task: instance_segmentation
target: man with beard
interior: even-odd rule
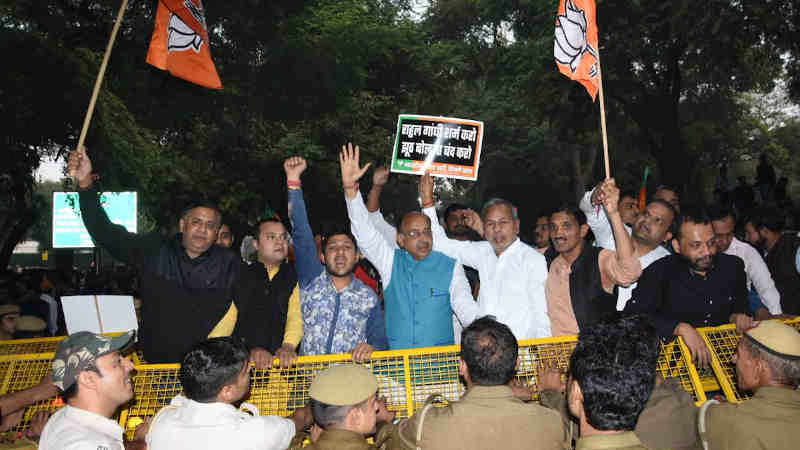
[[[754,247],[739,240],[734,236],[736,221],[732,211],[727,207],[719,205],[711,209],[710,215],[717,245],[718,251],[727,254],[737,256],[743,260],[747,279],[747,286],[751,296],[749,310],[754,313],[755,318],[759,320],[769,319],[773,314],[778,315],[782,314],[780,294],[776,287],[769,270],[762,257]]]
[[[619,286],[627,286],[636,281],[641,273],[641,264],[635,254],[633,245],[618,210],[619,191],[613,179],[607,179],[597,187],[598,198],[610,223],[617,251],[587,245],[585,238],[589,228],[584,213],[579,209],[569,206],[560,207],[551,215],[551,239],[559,255],[550,266],[546,284],[547,305],[554,336],[576,334],[605,314],[615,311]]]
[[[671,240],[676,254],[662,258],[652,264],[644,271],[632,296],[625,308],[626,313],[644,313],[650,316],[660,336],[665,339],[681,336],[690,350],[693,358],[699,366],[706,367],[711,359],[710,351],[695,327],[717,326],[728,322],[735,323],[740,333],[753,322],[747,314],[747,297],[744,264],[740,258],[725,254],[719,254],[710,218],[704,210],[688,210],[677,217],[676,236]]]
[[[755,244],[765,252],[765,260],[780,295],[781,309],[784,314],[800,315],[800,274],[798,270],[797,260],[800,253],[800,238],[794,232],[785,232],[785,219],[780,210],[773,208],[767,208],[752,218],[753,227],[758,234],[753,238],[757,239]]]
[[[544,284],[547,273],[545,258],[537,251],[521,241],[518,237],[520,225],[516,207],[508,201],[500,199],[491,199],[483,207],[481,217],[471,210],[468,225],[485,237],[487,241],[473,242],[464,242],[448,238],[437,220],[434,204],[432,177],[427,174],[420,179],[419,186],[424,212],[432,223],[435,248],[465,264],[478,270],[481,281],[481,287],[478,298],[479,316],[490,315],[509,326],[518,339],[549,337],[551,333],[544,293]]]
[[[637,215],[630,228],[626,225],[626,230],[630,233],[635,255],[638,258],[643,270],[655,261],[671,254],[662,244],[671,239],[673,234],[671,228],[676,212],[672,204],[660,199],[655,199],[648,204],[644,211]],[[588,223],[597,240],[599,247],[611,250],[617,250],[610,224],[606,215],[600,206],[602,202],[602,190],[594,189],[585,194],[580,204],[581,210],[586,214]],[[636,286],[635,282],[629,286],[620,286],[617,298],[617,310],[622,311]]]
[[[534,244],[537,251],[545,257],[548,269],[552,262],[558,255],[550,239],[550,212],[541,212],[536,218],[534,232]]]
[[[341,149],[340,160],[341,172],[351,230],[359,247],[380,273],[384,289],[386,320],[386,330],[390,349],[397,349],[449,345],[455,341],[451,313],[455,313],[462,324],[467,325],[477,316],[477,306],[471,295],[462,267],[456,260],[436,251],[432,251],[433,239],[431,227],[432,221],[419,211],[412,211],[404,216],[397,234],[397,242],[400,248],[395,248],[379,232],[369,219],[369,213],[358,189],[358,180],[364,175],[370,164],[360,167],[359,162],[359,148],[349,144]]]
[[[297,357],[297,348],[303,335],[303,326],[300,308],[300,295],[298,287],[298,278],[294,268],[287,260],[289,235],[285,225],[276,218],[262,219],[255,227],[253,245],[257,252],[257,261],[250,265],[241,265],[241,279],[236,288],[235,294],[239,315],[233,335],[244,339],[250,349],[251,359],[259,369],[270,367],[274,356],[279,358],[280,366],[285,368],[295,364]]]
[[[295,155],[284,162],[284,168],[287,178],[290,217],[293,224],[292,235],[295,247],[295,265],[301,290],[301,309],[305,334],[302,341],[301,354],[306,355],[341,353],[352,353],[354,360],[358,362],[368,360],[374,350],[386,350],[388,345],[381,303],[374,290],[354,275],[354,268],[358,260],[358,250],[355,239],[346,227],[331,227],[321,235],[322,264],[318,255],[313,233],[308,218],[300,178],[307,166],[305,159]]]
[[[236,322],[238,311],[234,303],[233,292],[239,274],[239,258],[231,250],[214,245],[222,218],[220,211],[213,205],[206,203],[194,203],[180,214],[179,226],[180,232],[167,240],[159,234],[137,235],[110,221],[100,203],[100,196],[93,182],[92,165],[84,147],[70,153],[67,170],[78,186],[82,219],[89,233],[98,246],[105,248],[116,259],[136,267],[140,275],[140,297],[143,301],[139,346],[145,359],[151,363],[171,363],[179,361],[192,346],[208,337],[230,335]]]

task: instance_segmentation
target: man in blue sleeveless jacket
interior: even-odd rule
[[[390,349],[451,345],[454,341],[451,313],[454,312],[465,326],[472,322],[477,313],[477,306],[473,299],[462,266],[452,258],[432,250],[433,242],[430,220],[419,211],[409,212],[403,219],[397,235],[399,249],[395,249],[382,237],[369,220],[369,214],[359,191],[357,182],[370,166],[359,167],[359,148],[348,144],[340,155],[341,171],[351,229],[361,250],[380,273],[384,289],[386,330]]]

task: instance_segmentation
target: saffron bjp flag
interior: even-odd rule
[[[554,55],[559,71],[566,76],[582,84],[594,100],[599,89],[599,81],[598,29],[596,22],[596,6],[594,0],[560,0],[555,26]]]
[[[196,84],[215,89],[221,89],[222,85],[211,56],[204,9],[201,0],[159,0],[154,29],[146,60],[150,64],[175,76]]]

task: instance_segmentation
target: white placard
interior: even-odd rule
[[[66,296],[61,298],[68,333],[72,334],[79,331],[89,331],[95,333],[103,333],[124,332],[134,329],[138,329],[138,325],[132,296],[95,295],[84,295],[82,296]]]

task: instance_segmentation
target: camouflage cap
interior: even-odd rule
[[[53,384],[62,391],[69,389],[76,381],[80,372],[93,365],[97,358],[109,353],[125,348],[133,339],[135,332],[132,330],[116,337],[112,337],[95,334],[87,331],[83,331],[72,334],[62,341],[59,345],[52,363],[53,377]]]

